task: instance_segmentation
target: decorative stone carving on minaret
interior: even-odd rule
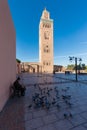
[[[49,12],[45,9],[47,8],[45,8],[42,14],[42,19],[49,19],[50,17]]]
[[[40,18],[39,31],[39,55],[40,63],[42,67],[42,72],[51,73],[53,72],[53,21],[54,20],[50,19],[50,14],[46,9],[46,7],[42,13],[41,20]]]

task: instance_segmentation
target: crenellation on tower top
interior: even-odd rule
[[[42,13],[42,14],[41,18],[44,19],[49,20],[50,18],[50,13],[45,9],[47,8],[45,8]]]

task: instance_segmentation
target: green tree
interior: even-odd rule
[[[85,70],[86,69],[86,65],[84,64],[82,64],[82,70]]]
[[[15,60],[19,63],[20,63],[22,62],[18,59]]]
[[[81,70],[82,68],[81,64],[77,65],[77,70]],[[76,69],[74,66],[74,71]]]
[[[72,65],[67,65],[67,69],[70,70],[74,70],[75,66],[74,64],[70,64]]]

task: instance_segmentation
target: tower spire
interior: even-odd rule
[[[46,7],[44,9],[46,12]]]

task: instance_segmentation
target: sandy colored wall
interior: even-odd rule
[[[10,12],[9,7],[7,1],[8,0],[0,0],[0,111],[2,110],[5,104],[9,97],[9,87],[15,79],[16,77],[16,39],[14,27]]]

